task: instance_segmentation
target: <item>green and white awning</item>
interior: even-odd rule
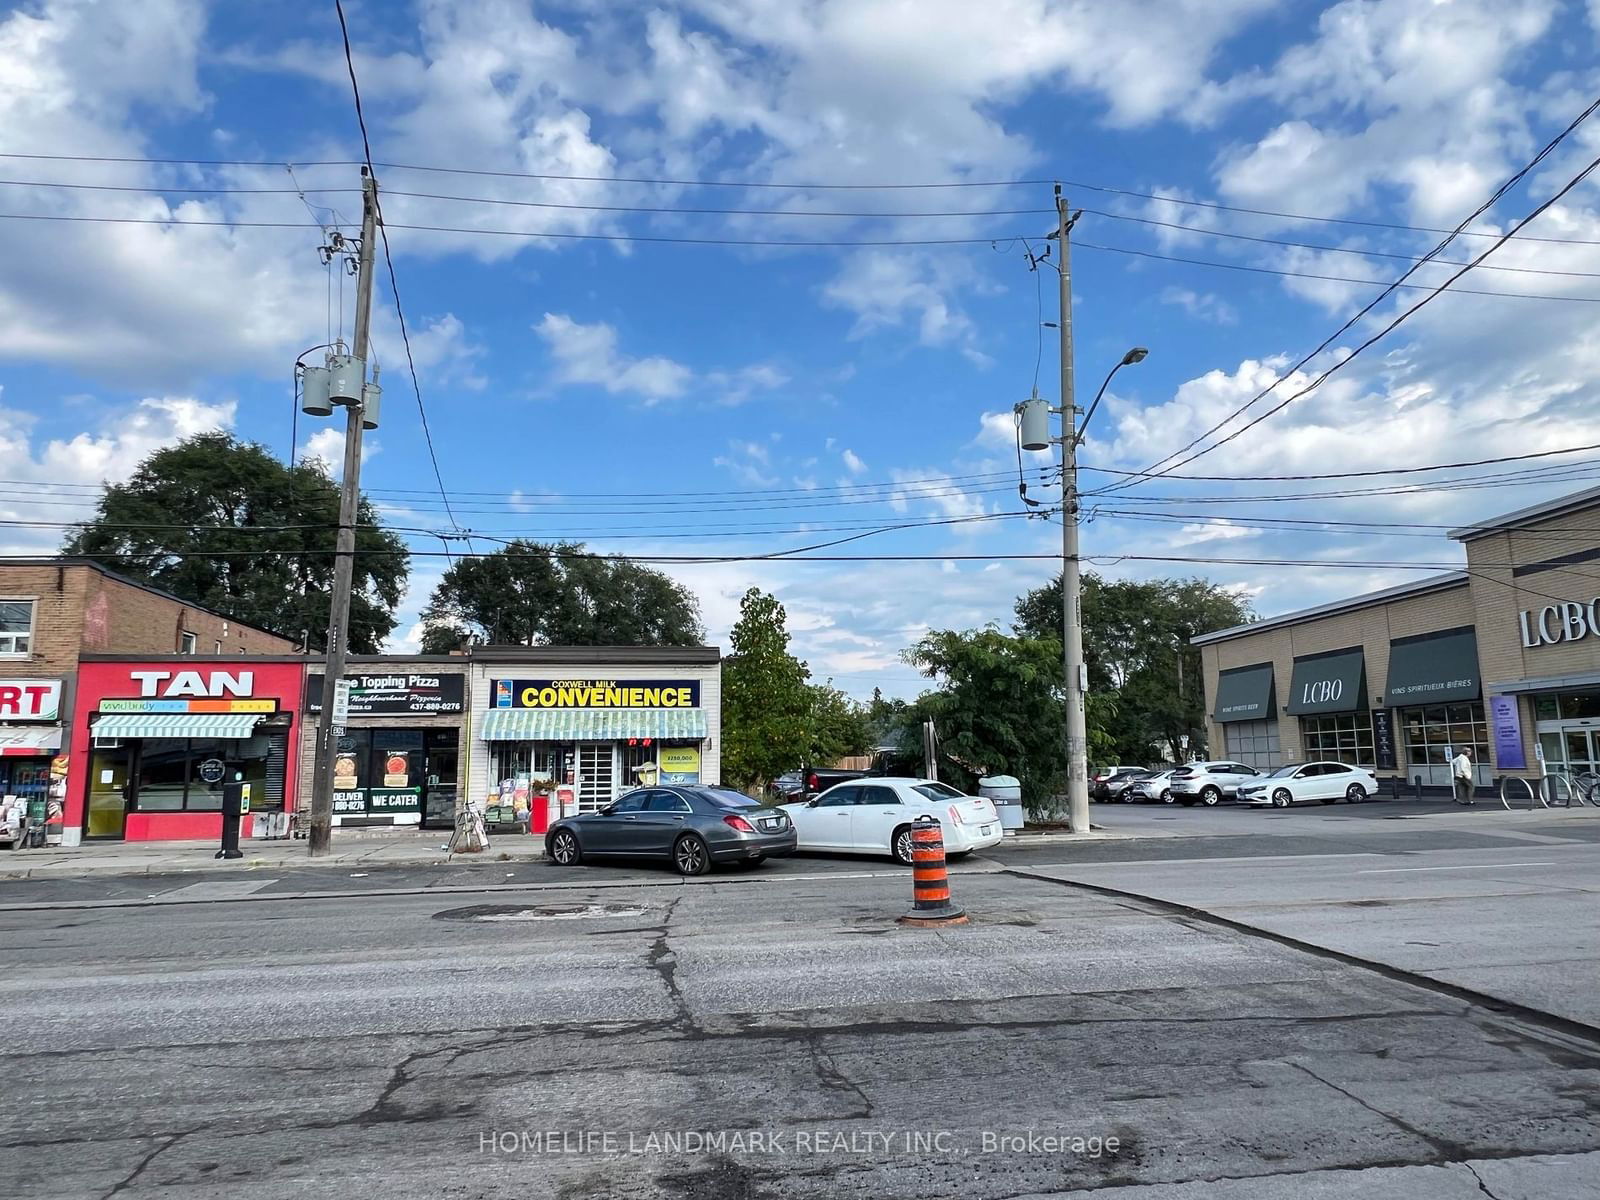
[[[634,738],[703,740],[708,734],[705,709],[491,709],[483,717],[481,736],[485,741],[607,741]]]
[[[243,739],[251,737],[263,713],[153,713],[135,714],[102,714],[92,727],[91,732],[95,738],[198,738]]]

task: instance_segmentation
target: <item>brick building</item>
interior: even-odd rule
[[[282,655],[297,650],[295,641],[236,621],[120,575],[86,558],[46,558],[0,564],[0,793],[42,798],[48,789],[51,762],[70,750],[72,714],[81,657],[86,654]]]
[[[1480,784],[1496,776],[1600,773],[1600,515],[1600,488],[1594,488],[1450,532],[1466,548],[1466,569],[1196,637],[1202,651],[1211,753],[1265,770],[1288,762],[1330,760],[1374,768],[1379,775],[1446,787],[1451,757],[1464,746],[1472,746]]]

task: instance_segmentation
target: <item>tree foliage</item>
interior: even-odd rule
[[[1117,708],[1106,729],[1113,739],[1112,754],[1125,764],[1149,761],[1158,750],[1176,761],[1184,757],[1179,740],[1185,733],[1191,737],[1191,750],[1199,751],[1205,730],[1201,656],[1190,640],[1197,635],[1253,620],[1248,603],[1221,586],[1204,580],[1107,581],[1090,572],[1084,576],[1082,610],[1085,658],[1092,695],[1115,696]],[[1060,578],[1025,594],[1016,603],[1018,635],[1060,637],[1063,622]]]
[[[589,554],[581,544],[513,540],[491,555],[458,561],[446,571],[423,612],[422,648],[427,653],[444,653],[459,648],[474,636],[498,644],[685,646],[701,644],[704,635],[695,598],[686,588],[661,572],[621,560]]]
[[[779,775],[802,764],[812,745],[810,724],[813,702],[806,664],[789,653],[789,638],[784,607],[775,597],[751,587],[741,599],[739,619],[730,633],[730,654],[724,659],[722,679],[723,776],[738,787],[765,786]]]
[[[785,609],[775,597],[751,587],[741,599],[740,616],[730,635],[730,654],[724,659],[722,683],[723,775],[731,783],[745,789],[764,788],[784,772],[806,765],[824,764],[866,751],[873,741],[867,711],[830,682],[812,684],[807,664],[790,653]]]
[[[333,571],[340,491],[316,459],[286,467],[261,445],[239,441],[224,432],[207,432],[153,452],[126,483],[109,486],[94,516],[66,539],[62,552],[92,558],[119,572],[246,623],[294,637],[306,630],[311,648],[323,649]],[[395,625],[394,611],[403,593],[409,563],[404,544],[394,533],[378,528],[376,510],[363,498],[359,509],[349,646],[356,653],[376,653]]]
[[[991,626],[976,631],[933,631],[904,653],[905,660],[938,682],[938,689],[924,693],[899,716],[903,754],[921,760],[920,731],[923,721],[933,719],[938,737],[940,776],[965,790],[974,790],[978,778],[987,774],[1010,774],[1020,779],[1025,803],[1036,811],[1045,810],[1065,788],[1064,705],[1060,640],[1047,637],[1010,636]],[[1089,722],[1091,748],[1104,747],[1103,727],[1110,704],[1103,698],[1090,697]]]

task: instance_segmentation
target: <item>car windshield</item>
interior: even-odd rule
[[[936,801],[961,798],[965,795],[959,791],[939,782],[929,782],[914,785],[914,790],[928,799]]]
[[[1270,773],[1270,777],[1275,778],[1283,778],[1291,776],[1301,769],[1305,765],[1296,763],[1283,766]]]

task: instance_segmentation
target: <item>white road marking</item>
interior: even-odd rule
[[[1524,863],[1470,864],[1447,866],[1371,869],[1357,872],[1362,874],[1377,873],[1393,873],[1476,869],[1497,870],[1521,867],[1541,867],[1561,865],[1553,862],[1532,862]]]

